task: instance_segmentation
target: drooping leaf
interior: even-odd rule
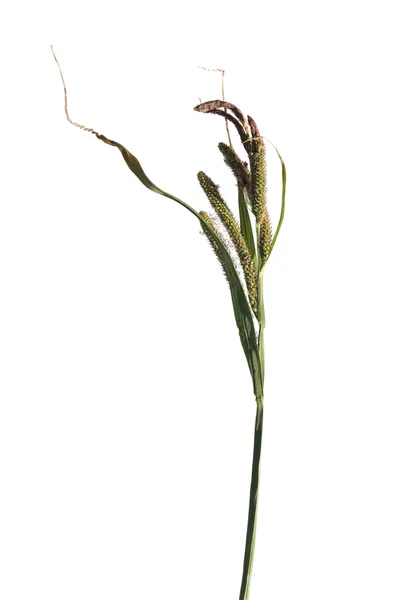
[[[133,155],[122,145],[99,134],[96,136],[105,143],[119,149],[127,165],[130,169],[147,188],[154,192],[169,198],[180,204],[193,214],[209,232],[211,236],[215,241],[225,262],[225,269],[229,284],[237,327],[242,345],[252,377],[255,397],[260,399],[263,395],[263,381],[257,339],[251,309],[240,280],[230,256],[221,240],[207,222],[196,210],[186,203],[173,195],[162,190],[151,181],[145,173],[137,158]]]

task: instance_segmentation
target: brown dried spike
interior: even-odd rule
[[[243,144],[249,139],[247,134],[244,129],[241,123],[234,117],[228,113],[226,113],[222,110],[216,109],[215,109],[208,111],[207,115],[208,114],[216,114],[223,117],[224,118],[229,120],[236,128]]]
[[[256,138],[252,142],[247,144],[247,148],[245,149],[255,152],[260,152],[263,146],[263,142],[257,125],[250,115],[248,115],[248,121],[250,128],[252,138]]]
[[[258,127],[253,118],[249,115],[248,116],[248,121],[249,123],[252,136],[257,138],[260,137],[260,133]]]
[[[200,112],[204,112],[206,113],[216,109],[224,108],[231,111],[242,124],[247,131],[247,124],[244,115],[240,110],[240,109],[233,104],[223,100],[215,100],[202,103],[196,106],[193,110]]]

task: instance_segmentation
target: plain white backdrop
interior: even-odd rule
[[[245,536],[255,406],[249,375],[236,330],[227,285],[195,219],[180,206],[145,189],[127,168],[118,151],[66,123],[62,87],[50,49],[53,43],[68,85],[70,117],[129,147],[154,182],[200,209],[208,208],[195,176],[201,168],[220,184],[226,199],[235,201],[235,187],[216,146],[226,135],[222,119],[192,112],[198,102],[220,97],[220,74],[201,70],[197,66],[226,69],[226,97],[256,119],[263,135],[277,144],[288,168],[287,216],[266,273],[266,416],[257,542],[251,600],[396,600],[400,597],[399,280],[399,161],[398,22],[394,2],[315,2],[182,3],[172,2],[58,3],[17,3],[3,7],[1,23],[0,334],[0,597],[4,600],[230,600],[238,598]],[[279,163],[269,151],[269,203],[276,223],[280,198]]]

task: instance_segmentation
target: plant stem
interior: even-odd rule
[[[246,540],[242,579],[239,600],[248,600],[249,596],[255,543],[259,482],[260,463],[262,442],[263,418],[263,397],[257,400],[257,408],[255,424],[252,471],[250,490],[249,507]]]
[[[258,499],[261,455],[262,443],[263,421],[263,397],[256,398],[257,406],[255,422],[253,453],[252,469],[246,539],[242,579],[239,600],[248,600],[250,593],[250,587],[254,554],[256,534]],[[263,274],[261,269],[259,269],[258,286],[258,302],[259,324],[258,347],[261,365],[260,382],[260,387],[263,391],[264,383],[265,359],[264,352],[264,339],[265,315],[263,289]],[[257,227],[257,245],[259,248],[259,227]],[[258,256],[259,266],[262,258]]]

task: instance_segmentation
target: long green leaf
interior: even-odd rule
[[[238,200],[239,208],[240,224],[241,232],[246,241],[248,247],[251,255],[254,261],[256,260],[256,251],[254,241],[254,237],[248,209],[243,190],[241,187],[238,187]]]
[[[256,334],[251,309],[245,293],[231,258],[224,245],[216,233],[210,228],[208,224],[196,210],[186,203],[173,195],[162,190],[151,181],[146,175],[137,158],[130,153],[126,148],[117,142],[110,140],[104,136],[98,134],[97,137],[104,142],[119,149],[126,163],[130,169],[147,188],[154,192],[170,198],[183,206],[195,216],[209,232],[212,237],[216,242],[225,262],[227,276],[229,283],[236,322],[239,332],[241,343],[247,359],[253,382],[254,393],[257,398],[261,398],[263,394],[263,383],[262,372]]]
[[[279,152],[275,145],[270,142],[274,148],[278,156],[281,163],[282,188],[281,209],[279,221],[275,233],[271,242],[268,258],[268,260],[271,254],[280,230],[284,219],[285,209],[286,184],[286,167],[282,157]]]

